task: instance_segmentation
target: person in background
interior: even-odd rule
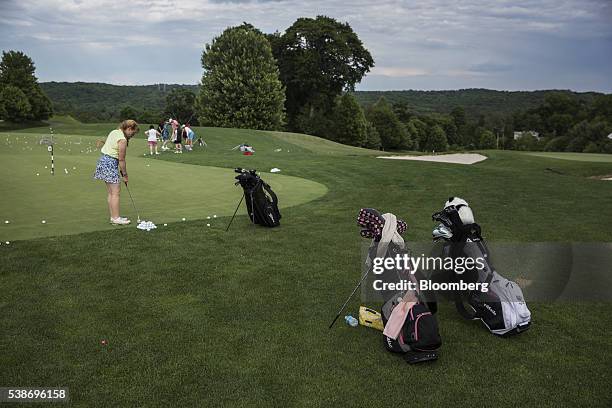
[[[172,140],[175,146],[175,150],[174,153],[182,153],[182,142],[181,138],[180,129],[177,121],[173,119],[172,124],[173,131],[172,136]]]
[[[159,154],[157,146],[157,140],[159,136],[161,136],[160,132],[155,129],[153,125],[150,125],[150,127],[148,131],[144,131],[147,136],[147,141],[150,151],[150,155],[153,155],[153,149],[155,150],[155,154],[158,155]]]
[[[110,223],[117,225],[126,225],[130,223],[130,220],[119,215],[120,203],[120,174],[126,184],[128,183],[128,175],[126,165],[126,154],[129,140],[137,134],[139,129],[136,121],[132,120],[126,120],[121,122],[118,128],[109,133],[101,150],[101,155],[97,163],[93,178],[101,180],[106,183],[107,195],[107,199],[110,215]]]
[[[169,121],[164,122],[162,133],[162,145],[161,150],[166,151],[170,149],[166,146],[170,138],[171,132],[172,131],[171,120],[167,120]]]
[[[191,128],[189,123],[188,122],[185,126],[185,131],[187,138],[187,146],[188,150],[192,151],[193,149],[193,142],[195,137],[195,133]]]

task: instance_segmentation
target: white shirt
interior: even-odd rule
[[[157,133],[155,129],[149,129],[149,130],[145,132],[148,136],[148,141],[152,142],[157,140]]]

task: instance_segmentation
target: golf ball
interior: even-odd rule
[[[164,222],[163,226],[167,226],[169,224],[165,223]]]
[[[8,245],[10,244],[10,241],[6,241],[5,244]]]
[[[39,176],[39,173],[36,173],[36,176]]]
[[[186,221],[186,218],[184,217],[183,216],[182,221]]]
[[[9,224],[11,222],[9,220],[5,220],[4,222],[5,224]]]
[[[206,225],[209,227],[212,225],[208,224]]]
[[[211,217],[209,216],[207,216],[207,219],[211,219]]]
[[[42,224],[46,224],[46,220],[42,220],[41,222]]]
[[[213,215],[213,218],[217,218],[217,215]]]

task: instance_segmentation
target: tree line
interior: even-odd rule
[[[133,118],[142,122],[155,123],[168,116],[197,125],[288,131],[311,134],[346,144],[377,149],[435,151],[496,148],[530,150],[609,151],[611,146],[606,137],[611,130],[610,95],[592,93],[576,94],[566,91],[556,92],[512,93],[484,90],[445,91],[355,92],[354,88],[374,65],[374,60],[350,25],[325,16],[299,18],[282,33],[267,34],[248,23],[226,29],[205,46],[201,58],[203,73],[199,86],[169,86],[169,92],[163,92],[159,86],[120,87],[103,84],[89,84],[69,97],[61,94],[62,83],[44,84],[53,94],[57,113],[75,112],[74,97],[78,98],[80,110],[103,102],[103,109],[81,111],[76,118],[87,121]],[[33,115],[36,98],[42,93],[34,75],[34,65],[24,54],[12,52],[4,53],[0,71],[0,91],[9,96],[0,108],[0,116],[13,120],[29,120],[51,114],[50,106],[42,114]],[[15,54],[26,68],[21,76],[7,75],[17,67]],[[118,108],[112,106],[118,97],[125,103]],[[107,96],[101,98],[91,91],[92,87]],[[17,98],[16,84],[25,84]],[[421,95],[421,105],[414,102],[416,95]],[[137,99],[132,94],[135,88],[140,94]],[[4,77],[14,78],[5,84]]]

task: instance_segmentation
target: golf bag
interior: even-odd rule
[[[425,303],[419,302],[411,307],[401,331],[396,340],[383,334],[385,348],[389,351],[397,353],[407,353],[406,360],[411,363],[438,359],[438,351],[441,345],[441,341],[436,317],[430,310]],[[394,308],[400,304],[402,298],[400,293],[398,296],[390,299],[382,306],[382,316],[383,324],[386,326]]]
[[[382,321],[386,329],[394,309],[399,305],[406,307],[412,305],[407,312],[401,328],[397,337],[393,338],[383,332],[383,342],[387,350],[396,353],[402,353],[407,362],[412,363],[434,360],[438,358],[437,350],[441,347],[441,340],[435,315],[437,307],[435,302],[425,302],[422,294],[417,291],[408,290],[403,292],[396,292],[383,291]],[[358,224],[362,227],[361,236],[372,239],[365,265],[368,273],[376,257],[390,258],[394,259],[405,254],[410,255],[400,235],[407,230],[406,222],[397,219],[391,214],[382,215],[374,209],[367,208],[361,210],[358,217]],[[395,268],[386,269],[382,274],[378,274],[377,278],[385,282],[398,282],[404,280],[417,284],[419,277],[408,269],[400,269]],[[409,297],[417,302],[403,303]],[[391,227],[385,229],[385,223],[391,223]]]
[[[276,227],[280,225],[281,214],[278,208],[278,198],[269,185],[266,183],[257,175],[256,170],[249,170],[238,168],[234,170],[239,174],[234,178],[237,180],[236,185],[240,184],[244,191],[244,196],[249,217],[253,223],[268,227]]]
[[[520,333],[528,329],[531,323],[531,314],[525,302],[521,288],[515,283],[501,276],[493,267],[490,254],[485,241],[482,237],[480,226],[474,222],[473,214],[467,202],[459,198],[450,197],[442,211],[432,215],[432,219],[441,223],[434,231],[434,240],[438,237],[444,238],[443,257],[480,259],[480,263],[460,274],[452,271],[448,279],[452,281],[462,280],[468,282],[483,284],[487,284],[487,291],[477,290],[466,292],[456,292],[454,300],[457,310],[462,317],[471,320],[481,320],[491,333],[501,336],[508,336]],[[441,230],[447,232],[443,236],[439,235]]]

